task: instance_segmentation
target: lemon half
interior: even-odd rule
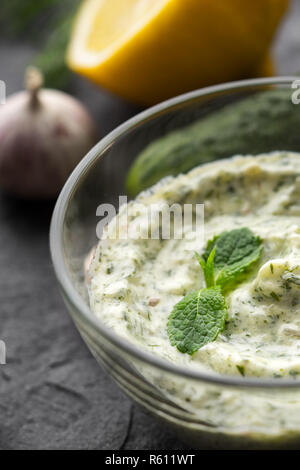
[[[288,0],[198,0],[85,0],[80,8],[75,22],[67,56],[67,61],[71,69],[87,77],[96,83],[127,99],[146,104],[152,104],[186,91],[216,83],[258,75],[262,69],[268,70],[264,64],[274,32],[286,8]]]

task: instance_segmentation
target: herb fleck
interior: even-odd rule
[[[245,376],[245,367],[242,365],[236,365],[236,367],[239,372],[242,376]]]

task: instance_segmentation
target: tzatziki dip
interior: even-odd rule
[[[167,178],[141,194],[133,201],[121,207],[118,216],[106,227],[103,239],[99,242],[89,270],[89,293],[91,309],[109,328],[139,347],[176,364],[201,370],[246,377],[295,378],[300,374],[300,154],[285,152],[274,153],[256,156],[238,156],[198,167],[186,174]],[[213,341],[207,343],[192,354],[184,353],[171,343],[167,329],[168,319],[175,305],[189,293],[205,286],[204,276],[194,252],[202,253],[209,240],[221,233],[247,227],[262,241],[263,249],[258,261],[226,296],[227,313],[225,327]],[[199,247],[199,237],[191,235],[191,227],[186,225],[181,239],[159,239],[139,238],[131,235],[142,226],[147,227],[147,207],[153,203],[166,203],[170,204],[204,203],[204,239]],[[120,229],[117,239],[108,236],[117,221]],[[121,236],[129,229],[130,237]]]
[[[128,203],[121,206],[118,213],[105,228],[89,267],[87,281],[91,310],[107,327],[140,349],[181,367],[199,372],[207,377],[217,377],[227,386],[205,380],[195,381],[140,362],[131,364],[134,369],[165,398],[187,413],[197,425],[187,423],[180,429],[197,445],[207,439],[219,448],[235,445],[248,447],[298,444],[300,432],[300,397],[297,388],[279,389],[272,384],[270,388],[232,387],[229,380],[238,380],[241,385],[247,380],[270,380],[279,385],[288,380],[297,385],[300,368],[300,154],[280,151],[256,156],[239,156],[199,166],[186,174],[164,179]],[[148,237],[152,222],[149,218],[149,207],[165,205],[204,204],[204,229],[201,238],[192,224],[187,221],[180,237]],[[218,268],[220,240],[245,233],[253,243],[254,250],[241,260],[249,267],[240,270],[238,279],[229,285],[221,286]],[[206,301],[213,288],[218,290],[219,301]],[[238,239],[236,247],[231,243],[234,255],[244,248]],[[209,246],[209,256],[204,258]],[[232,275],[234,265],[228,271]],[[223,251],[228,251],[223,242]]]

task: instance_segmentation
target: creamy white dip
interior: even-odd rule
[[[117,333],[139,347],[176,364],[222,374],[284,378],[296,377],[300,370],[300,154],[283,152],[256,156],[236,157],[201,166],[184,175],[163,180],[148,191],[140,194],[136,200],[121,208],[119,213],[106,230],[105,240],[100,241],[90,267],[89,295],[91,308],[100,319]],[[228,307],[228,319],[225,329],[216,340],[204,346],[193,355],[183,354],[170,344],[166,328],[168,317],[176,303],[188,292],[204,287],[203,275],[193,251],[201,252],[210,238],[224,231],[240,227],[248,227],[263,240],[263,252],[258,265],[250,273],[247,279],[226,296]],[[205,238],[201,247],[197,237],[190,238],[189,227],[185,227],[184,237],[180,240],[133,239],[132,235],[141,227],[148,231],[147,205],[157,203],[205,203]],[[117,222],[121,228],[121,232],[129,229],[129,239],[110,239],[108,234]]]

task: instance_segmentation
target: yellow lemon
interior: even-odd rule
[[[286,9],[288,0],[119,0],[85,0],[80,8],[75,22],[67,56],[67,61],[71,69],[87,77],[96,83],[127,99],[147,104],[152,104],[186,91],[216,83],[258,75],[260,70],[270,70],[269,61],[267,66],[263,65],[269,49],[270,43],[280,20]]]

